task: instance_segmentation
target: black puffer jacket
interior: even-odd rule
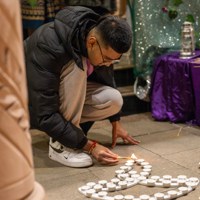
[[[73,148],[81,148],[86,144],[87,139],[82,130],[74,126],[70,121],[66,121],[59,111],[59,97],[58,90],[59,92],[60,75],[62,67],[72,59],[76,62],[77,66],[83,69],[81,56],[87,57],[87,51],[85,45],[85,39],[87,34],[96,23],[100,16],[99,14],[88,8],[77,6],[75,7],[67,7],[57,14],[54,22],[51,22],[42,26],[38,29],[28,38],[24,41],[25,49],[25,53],[27,76],[29,99],[29,107],[31,123],[31,126],[46,132],[50,136],[66,146]],[[95,70],[91,76],[92,80],[114,87],[115,86],[112,68],[104,67],[100,67]],[[119,120],[119,114],[111,117],[110,120],[113,121]]]

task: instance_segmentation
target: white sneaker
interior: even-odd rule
[[[49,158],[62,164],[69,167],[81,168],[82,167],[88,167],[92,165],[93,163],[92,159],[88,154],[81,152],[76,151],[72,149],[65,147],[58,142],[52,142],[52,138],[50,138],[49,147]]]

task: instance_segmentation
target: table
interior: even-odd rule
[[[163,55],[156,59],[152,75],[151,91],[150,95],[151,101],[151,109],[153,118],[157,120],[164,121],[168,120],[172,122],[191,122],[200,125],[200,51],[196,51],[194,56],[189,59],[183,59],[179,58],[179,52],[175,52]]]

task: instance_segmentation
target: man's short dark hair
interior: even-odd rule
[[[112,15],[108,15],[101,18],[100,18],[99,22],[96,27],[96,29],[102,40],[105,46],[109,46],[115,51],[119,53],[124,53],[128,51],[131,45],[132,41],[132,32],[130,27],[126,20]]]

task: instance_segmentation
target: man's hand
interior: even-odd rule
[[[88,140],[87,144],[83,147],[83,151],[84,150],[90,153],[96,160],[102,164],[110,165],[114,165],[118,163],[119,159],[118,161],[118,155],[114,153],[107,148],[102,145],[99,144],[93,141],[89,140]]]
[[[118,163],[119,159],[118,161],[118,156],[119,155],[115,154],[107,148],[99,144],[98,143],[94,149],[93,148],[92,154],[95,159],[102,164],[110,165],[114,165]]]
[[[128,143],[134,145],[136,145],[140,143],[140,141],[135,140],[132,136],[131,137],[125,129],[124,130],[119,121],[115,121],[117,122],[112,122],[113,129],[112,132],[112,148],[114,148],[116,146],[117,138],[122,138],[124,142],[124,143]]]

